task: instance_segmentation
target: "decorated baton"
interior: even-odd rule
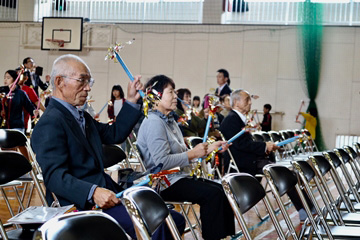
[[[108,49],[108,54],[106,55],[105,60],[106,60],[110,59],[115,61],[114,62],[118,61],[131,81],[134,81],[134,78],[124,61],[119,54],[120,50],[124,48],[125,44],[129,45],[133,43],[135,39],[129,41],[124,44],[120,43],[116,43],[114,46],[110,46]],[[153,99],[151,99],[141,90],[139,90],[139,93],[143,100],[143,108],[144,114],[147,118],[149,103],[151,103]]]

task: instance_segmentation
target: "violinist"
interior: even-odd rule
[[[25,92],[21,90],[18,84],[14,83],[18,76],[15,70],[7,70],[4,75],[4,85],[9,87],[10,91],[2,100],[2,104],[0,105],[1,109],[1,115],[6,122],[5,124],[6,128],[11,129],[16,129],[24,133],[25,130],[23,108],[24,109],[33,116],[36,116],[38,112],[35,107],[31,102]]]

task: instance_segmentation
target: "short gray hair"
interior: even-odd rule
[[[60,75],[68,75],[72,73],[71,70],[73,69],[67,64],[71,61],[74,61],[82,63],[86,67],[90,74],[90,70],[87,64],[79,57],[75,55],[71,54],[67,54],[59,57],[55,60],[52,67],[52,71],[50,77],[50,82],[54,90],[55,90],[55,78]]]
[[[230,96],[230,104],[233,109],[235,102],[235,100],[238,100],[239,101],[241,97],[240,94],[242,92],[247,92],[246,90],[239,88],[241,89],[237,89],[232,92]]]

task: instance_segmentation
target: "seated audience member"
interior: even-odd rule
[[[274,163],[274,158],[269,158],[269,154],[273,151],[279,148],[274,142],[255,142],[249,133],[245,133],[235,140],[229,148],[240,171],[253,175],[258,174],[263,174],[262,169],[266,164]],[[219,130],[224,134],[225,139],[229,139],[242,130],[246,126],[247,122],[246,115],[250,112],[252,103],[250,94],[246,91],[242,89],[237,89],[231,95],[231,103],[232,109],[228,115],[223,121]],[[307,216],[299,197],[294,188],[288,195],[291,199],[299,213],[301,222],[305,220]],[[229,164],[230,157],[228,153],[224,153],[225,161]],[[312,206],[311,201],[307,199],[308,203]]]
[[[184,137],[196,136],[200,136],[200,133],[203,133],[206,126],[206,120],[208,116],[208,114],[204,114],[206,119],[198,117],[194,112],[189,109],[189,107],[191,103],[191,93],[189,89],[182,88],[177,90],[177,95],[179,99],[177,99],[177,108],[175,111],[176,114],[181,118],[181,117],[187,119],[187,125],[181,124],[181,129]],[[178,100],[181,99],[182,101]]]
[[[265,104],[263,108],[263,110],[264,114],[262,124],[261,122],[262,131],[267,131],[265,132],[271,131],[272,119],[272,115],[271,117],[270,111],[272,107],[270,104]]]
[[[216,88],[215,93],[216,96],[220,97],[226,94],[230,95],[232,91],[230,87],[229,88],[230,83],[230,79],[228,71],[224,69],[220,69],[216,72],[218,72],[217,76],[217,80],[218,88]]]
[[[136,103],[140,96],[137,90],[142,89],[142,85],[139,81],[140,77],[136,76],[134,81],[128,84],[128,97],[114,124],[111,125],[97,122],[86,112],[81,111],[78,107],[84,104],[94,82],[89,68],[82,59],[74,55],[62,55],[54,61],[51,76],[51,83],[53,87],[53,95],[45,112],[34,129],[31,140],[33,150],[42,169],[46,190],[47,202],[52,203],[52,192],[56,195],[61,205],[75,204],[79,210],[86,210],[91,209],[96,205],[102,208],[104,212],[114,217],[132,238],[136,238],[135,231],[130,218],[125,208],[115,194],[123,189],[112,180],[108,175],[104,173],[102,144],[114,144],[124,141],[131,131],[141,114]],[[171,239],[171,234],[164,223],[157,231],[153,239]],[[170,211],[182,234],[184,227],[184,218],[178,213]]]
[[[148,118],[145,118],[139,130],[137,143],[140,151],[143,155],[145,166],[149,169],[162,163],[164,170],[180,167],[180,172],[174,174],[168,175],[168,179],[171,185],[166,188],[162,185],[160,194],[165,201],[188,201],[200,205],[200,216],[202,224],[202,235],[204,239],[220,239],[230,235],[234,234],[234,216],[228,201],[220,184],[207,180],[190,176],[192,170],[190,165],[198,158],[205,156],[215,149],[222,145],[225,151],[227,147],[224,142],[216,142],[210,145],[207,143],[201,143],[189,151],[185,144],[178,125],[174,120],[174,113],[177,103],[177,96],[175,92],[175,84],[173,80],[163,75],[158,75],[149,80],[145,87],[151,87],[161,94],[161,99],[156,101],[152,106],[152,110],[149,111]]]

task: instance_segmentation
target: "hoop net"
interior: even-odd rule
[[[52,43],[54,45],[58,44],[59,49],[60,48],[64,47],[64,40],[58,39],[46,39],[46,41]]]

